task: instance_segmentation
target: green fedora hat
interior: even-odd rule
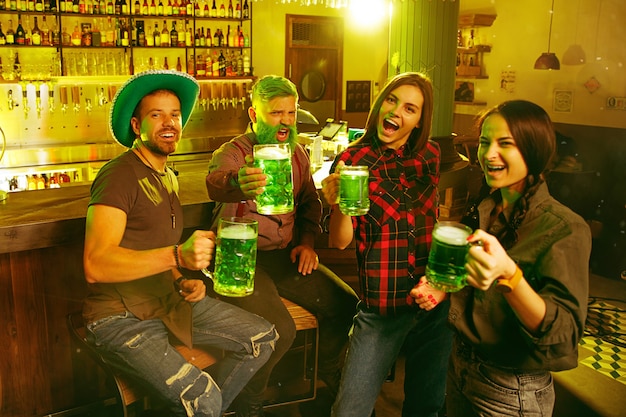
[[[132,129],[130,121],[137,106],[144,96],[154,91],[163,89],[173,91],[179,99],[181,104],[182,126],[185,126],[192,112],[199,94],[199,84],[193,77],[185,73],[171,70],[148,70],[130,77],[117,92],[113,100],[110,113],[110,123],[109,127],[115,140],[124,146],[130,148],[135,140],[136,136]]]

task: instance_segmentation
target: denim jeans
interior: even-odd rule
[[[369,417],[372,411],[384,381],[403,346],[406,351],[403,412],[402,417],[436,417],[444,405],[445,391],[445,379],[451,346],[452,332],[447,326],[447,316],[449,308],[449,301],[445,301],[431,311],[420,310],[416,306],[414,311],[393,316],[382,316],[375,312],[368,311],[360,305],[351,331],[346,362],[343,369],[341,383],[337,399],[333,406],[331,417]]]
[[[448,374],[446,407],[448,417],[497,416],[522,416],[527,417],[552,416],[555,398],[552,376],[549,371],[519,372],[501,369],[486,362],[474,353],[472,349],[455,338]]]
[[[321,379],[325,381],[339,372],[343,361],[348,340],[348,335],[359,299],[353,289],[321,263],[312,274],[304,276],[297,271],[297,263],[290,262],[290,248],[285,249],[258,252],[255,280],[255,291],[248,297],[224,299],[226,301],[263,317],[275,325],[280,337],[274,353],[268,361],[243,390],[238,402],[246,402],[257,403],[262,401],[263,395],[273,368],[290,348],[296,333],[294,321],[281,300],[281,296],[305,308],[317,316],[319,327],[319,360],[318,373]]]
[[[176,416],[221,416],[242,388],[271,355],[277,335],[272,325],[262,318],[210,297],[206,298],[192,305],[193,319],[192,329],[194,346],[209,346],[225,350],[225,357],[211,368],[211,375],[191,365],[170,345],[168,330],[160,319],[140,320],[129,312],[99,320],[88,325],[87,339],[102,355],[103,359],[129,377],[144,382],[168,402],[172,414]]]

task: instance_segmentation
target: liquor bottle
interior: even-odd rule
[[[172,0],[172,15],[175,16],[179,16],[180,14],[180,4],[178,0]]]
[[[249,11],[248,0],[244,0],[243,10],[242,15],[244,19],[249,19]]]
[[[210,17],[214,17],[213,18],[218,16],[218,13],[216,5],[216,0],[213,0],[210,15]]]
[[[127,0],[122,0],[121,9],[121,13],[124,15],[128,15],[129,13],[129,4]]]
[[[212,46],[217,47],[221,46],[220,45],[219,40],[219,33],[220,29],[219,28],[215,30],[213,37],[214,38],[212,44]]]
[[[25,38],[24,45],[31,45],[31,31],[27,30],[25,30]],[[27,15],[26,18],[26,23],[24,27],[27,28],[31,27],[30,24],[30,15]]]
[[[190,54],[187,60],[187,73],[192,76],[196,75],[195,74],[195,60],[194,62],[195,56],[196,55]]]
[[[50,31],[52,32],[51,39],[51,45],[55,46],[59,46],[60,45],[62,40],[60,31],[55,18],[54,28]]]
[[[234,14],[234,8],[233,10],[232,0],[229,0],[229,3],[227,11],[227,17],[229,18],[233,18]]]
[[[52,34],[49,27],[46,19],[46,15],[43,15],[42,20],[42,24],[41,35],[42,37],[41,44],[45,46],[50,46],[52,43]]]
[[[18,14],[18,24],[17,28],[15,32],[15,43],[19,45],[24,45],[26,41],[26,36],[25,32],[21,23],[21,15]]]
[[[238,46],[240,47],[244,47],[244,44],[245,40],[244,35],[242,30],[240,30],[238,36]]]
[[[30,12],[34,12],[35,10],[35,0],[28,0],[27,9]]]
[[[173,9],[172,0],[167,0],[167,3],[166,3],[164,12],[165,16],[171,16],[173,13]]]
[[[9,5],[9,10],[13,11],[17,11],[17,1],[15,0],[10,0]]]
[[[133,4],[133,14],[136,15],[141,15],[141,2],[140,4],[139,0],[135,0]]]
[[[199,29],[200,33],[199,34],[199,46],[201,47],[205,47],[206,45],[206,39],[204,29],[204,27],[203,27]]]
[[[71,46],[71,36],[67,30],[66,26],[64,26],[63,29],[61,36],[61,44],[64,46]]]
[[[93,0],[85,0],[85,12],[88,14],[94,14],[94,7]]]
[[[159,0],[159,2],[157,6],[156,14],[159,16],[163,16],[164,14],[164,7],[165,7],[162,0]]]
[[[114,14],[115,10],[115,6],[112,0],[107,0],[106,5],[106,13],[109,14]]]
[[[36,15],[34,18],[34,25],[31,31],[31,39],[32,45],[36,46],[40,46],[42,42],[42,35],[41,31],[38,26],[38,22],[37,17]]]
[[[152,29],[151,25],[148,25],[147,29],[145,31],[145,35],[144,33],[145,39],[145,46],[149,47],[153,47],[154,45],[154,38]]]
[[[115,30],[113,25],[111,16],[107,16],[107,27],[105,37],[105,46],[115,46],[116,44],[115,34]]]
[[[192,28],[190,27],[189,26],[187,30],[185,33],[185,45],[186,47],[190,47],[194,45],[194,35],[192,32]]]
[[[237,59],[237,71],[236,75],[239,76],[243,76],[244,74],[244,63],[243,54],[240,52],[238,52]]]
[[[94,17],[93,21],[91,35],[91,44],[96,47],[98,47],[102,46],[102,34],[100,30],[99,31],[98,22]]]
[[[144,27],[144,22],[142,21],[137,21],[135,22],[136,26],[136,40],[137,46],[143,47],[146,46],[146,39]]]
[[[126,47],[130,45],[130,31],[126,21],[122,20],[121,25],[121,46]]]
[[[119,15],[121,14],[121,6],[122,8],[121,0],[115,0],[114,5],[114,14]]]
[[[163,29],[161,33],[161,47],[169,47],[170,45],[170,33],[167,28],[166,22],[164,19],[163,24]]]
[[[196,61],[196,75],[199,77],[203,77],[207,75],[207,71],[206,64],[204,60],[202,55],[198,55]]]
[[[219,17],[222,18],[226,17],[226,10],[224,2],[224,0],[221,0],[221,2],[219,10]]]
[[[200,45],[200,28],[198,28],[196,32],[194,34],[194,46],[199,47]]]
[[[199,1],[195,1],[194,4],[194,16],[197,17],[204,17],[203,13],[203,9],[201,9]]]
[[[181,58],[180,56],[177,58],[176,71],[181,72],[182,72],[182,67]]]
[[[78,21],[77,21],[73,31],[71,35],[71,45],[74,46],[81,46],[82,37],[81,34]]]
[[[161,45],[161,33],[158,28],[158,23],[155,23],[155,28],[153,34],[154,46],[156,47],[160,47]]]
[[[230,25],[227,25],[226,45],[226,46],[231,47],[234,45],[232,44],[231,43],[231,34]]]
[[[0,45],[6,45],[7,43],[6,35],[4,33],[2,29],[2,24],[0,21]],[[0,74],[1,76],[1,71]]]
[[[12,45],[16,43],[15,37],[15,33],[12,27],[12,21],[13,20],[9,19],[8,30],[7,28],[6,37],[6,44],[8,45]]]
[[[35,11],[39,12],[43,12],[44,9],[43,0],[36,0],[35,5]]]
[[[156,14],[157,8],[155,0],[151,0],[148,13],[151,16],[155,16]]]
[[[16,81],[21,79],[21,65],[18,52],[16,52],[13,66]]]
[[[210,28],[207,28],[206,45],[207,47],[211,47],[213,46],[212,42],[212,38]]]
[[[218,58],[219,68],[219,77],[225,77],[226,75],[226,59],[223,53],[223,50],[220,50],[220,54]]]
[[[470,35],[467,42],[467,48],[473,48],[474,46],[474,31],[472,28],[470,31]]]
[[[236,8],[235,9],[234,16],[236,19],[240,19],[242,16],[241,5],[241,1],[239,0],[237,0]]]
[[[141,8],[141,15],[147,16],[148,14],[149,16],[149,6],[147,0],[143,0],[143,2]]]
[[[193,5],[191,1],[192,0],[185,0],[185,15],[189,16],[193,16]]]
[[[209,7],[208,0],[206,0],[204,3],[204,5],[202,11],[204,17],[210,17],[210,11]]]
[[[216,50],[213,54],[213,56],[212,60],[213,66],[211,71],[211,75],[214,77],[219,77],[219,61],[218,56]],[[207,75],[209,75],[208,73],[208,69],[207,71]]]
[[[176,21],[172,21],[172,28],[169,35],[170,45],[173,47],[179,46],[178,32],[176,29]]]
[[[169,70],[169,66],[167,57],[164,57],[163,69],[168,70]]]
[[[206,74],[208,76],[212,76],[212,70],[213,64],[211,56],[210,52],[209,54],[208,52],[206,58],[205,62]]]
[[[50,0],[45,3],[44,5],[44,9],[45,11],[49,12],[53,12],[53,13],[57,11],[57,0]],[[46,4],[48,5],[46,10]]]

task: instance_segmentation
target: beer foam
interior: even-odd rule
[[[369,171],[360,170],[354,169],[350,169],[349,167],[345,167],[341,169],[340,174],[354,176],[369,176]]]
[[[273,160],[277,160],[289,158],[289,151],[287,150],[276,147],[262,147],[254,150],[254,157],[260,159]]]
[[[439,225],[433,234],[433,236],[443,243],[458,246],[467,244],[467,237],[471,234],[467,231],[453,226],[445,226]]]
[[[220,231],[220,237],[227,239],[253,239],[257,237],[256,232],[252,229],[243,225],[232,225],[224,228]]]

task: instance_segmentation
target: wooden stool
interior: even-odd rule
[[[149,406],[149,393],[137,383],[122,375],[103,360],[99,354],[86,340],[86,331],[81,312],[75,312],[67,315],[67,325],[71,335],[79,347],[86,350],[89,354],[103,370],[108,378],[112,379],[116,388],[116,395],[115,402],[121,405],[124,417],[129,417],[128,409],[130,405],[142,400],[144,409]],[[312,359],[313,365],[313,374],[311,381],[310,391],[306,397],[297,399],[299,401],[313,399],[316,393],[318,324],[315,315],[302,307],[288,300],[281,298],[294,320],[297,331],[308,331],[306,334],[307,340],[306,344],[312,344],[314,358],[309,358],[305,353],[304,366]],[[191,349],[181,344],[173,344],[173,346],[187,361],[200,369],[205,369],[219,360],[216,356],[202,349],[195,348]],[[308,334],[311,330],[314,335],[309,341]],[[281,403],[274,403],[273,406],[287,403],[292,401],[285,401]],[[106,399],[103,403],[111,403]]]

